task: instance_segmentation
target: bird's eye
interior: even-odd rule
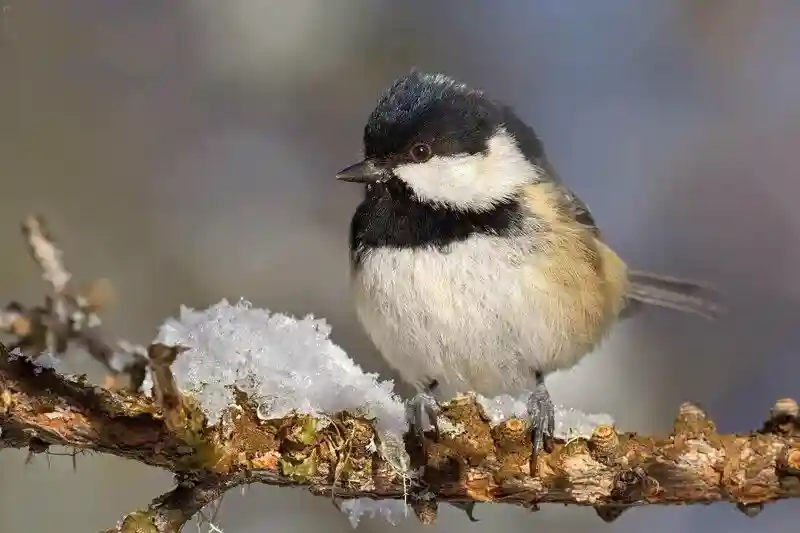
[[[428,160],[432,157],[432,151],[430,146],[426,144],[422,143],[418,143],[413,146],[410,151],[410,155],[413,160],[418,163],[424,162]]]

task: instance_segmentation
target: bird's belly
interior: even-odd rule
[[[592,343],[579,342],[569,335],[570,306],[541,279],[537,278],[536,265],[516,258],[513,252],[484,237],[451,245],[446,253],[437,249],[378,249],[368,253],[354,275],[353,291],[359,319],[379,351],[405,381],[421,387],[434,379],[438,381],[445,395],[472,390],[487,396],[532,388],[535,371],[548,372],[572,366],[592,348]]]

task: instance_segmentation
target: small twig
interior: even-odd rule
[[[72,276],[65,269],[62,259],[63,253],[56,246],[54,241],[48,232],[43,220],[39,216],[29,215],[23,223],[23,231],[27,239],[30,251],[32,256],[42,269],[42,278],[50,284],[56,294],[62,294],[66,288]]]
[[[184,483],[153,501],[146,509],[139,510],[129,514],[114,528],[103,533],[179,533],[185,524],[204,507],[221,497],[228,490],[242,483],[244,479],[242,475],[224,476],[208,475],[197,481]]]
[[[167,428],[174,434],[181,435],[186,426],[187,418],[181,393],[177,386],[170,366],[174,361],[179,352],[179,348],[160,344],[153,344],[148,351],[154,385],[154,395],[157,403],[161,408]]]
[[[49,284],[51,292],[46,298],[44,306],[28,307],[13,301],[0,313],[0,331],[10,334],[14,339],[13,348],[19,348],[34,359],[44,352],[63,357],[71,344],[79,346],[107,368],[109,373],[105,385],[115,388],[121,386],[118,379],[127,374],[130,378],[129,390],[138,390],[142,383],[147,362],[143,347],[122,343],[115,347],[106,341],[106,336],[102,329],[99,313],[108,307],[114,299],[113,289],[107,279],[96,280],[77,291],[72,285],[72,276],[63,263],[63,252],[59,249],[41,217],[31,215],[25,219],[22,228],[31,255],[41,270],[43,279]]]

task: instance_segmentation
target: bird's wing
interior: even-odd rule
[[[599,236],[599,231],[589,207],[570,189],[562,182],[552,165],[551,165],[544,155],[536,160],[536,164],[543,172],[545,178],[556,185],[555,189],[560,195],[560,199],[562,203],[563,212],[566,213],[579,223],[587,227],[595,236]]]
[[[543,178],[552,185],[551,194],[556,193],[560,212],[572,218],[588,229],[593,236],[592,247],[601,259],[606,281],[611,281],[612,293],[624,290],[626,295],[624,308],[618,311],[622,318],[633,316],[644,305],[656,306],[699,315],[711,319],[721,313],[722,309],[717,303],[719,296],[713,288],[694,282],[637,271],[629,271],[623,262],[612,249],[603,243],[594,219],[587,205],[561,181],[553,168],[543,155],[536,163],[542,170],[544,174]]]

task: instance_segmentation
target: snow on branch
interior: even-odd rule
[[[465,394],[444,404],[439,425],[443,432],[438,442],[427,434],[425,446],[406,432],[403,404],[390,383],[364,372],[329,339],[330,329],[321,319],[296,319],[241,303],[222,302],[204,310],[182,309],[178,318],[167,321],[150,347],[126,351],[98,342],[113,353],[136,353],[121,364],[108,366],[115,377],[130,373],[132,386],[99,387],[80,377],[62,375],[51,361],[66,351],[60,344],[77,342],[88,350],[85,322],[78,328],[69,313],[89,313],[88,297],[74,296],[58,250],[39,224],[26,223],[26,234],[53,293],[49,299],[62,302],[70,312],[61,313],[57,304],[33,310],[17,304],[0,314],[0,326],[16,339],[10,350],[0,345],[0,448],[26,448],[40,454],[53,444],[111,454],[169,470],[175,475],[177,488],[127,516],[108,532],[174,533],[231,488],[256,483],[280,486],[300,486],[336,501],[356,525],[362,514],[380,514],[395,522],[411,509],[422,522],[432,522],[440,502],[466,507],[478,501],[519,505],[535,510],[542,502],[593,506],[604,520],[613,520],[631,506],[729,502],[753,517],[765,503],[800,495],[800,416],[794,400],[779,400],[761,429],[746,435],[720,435],[702,410],[689,402],[681,406],[671,436],[653,437],[616,432],[609,417],[562,410],[557,413],[561,437],[551,454],[540,453],[535,477],[530,475],[529,431],[519,402],[509,397],[487,399]]]

